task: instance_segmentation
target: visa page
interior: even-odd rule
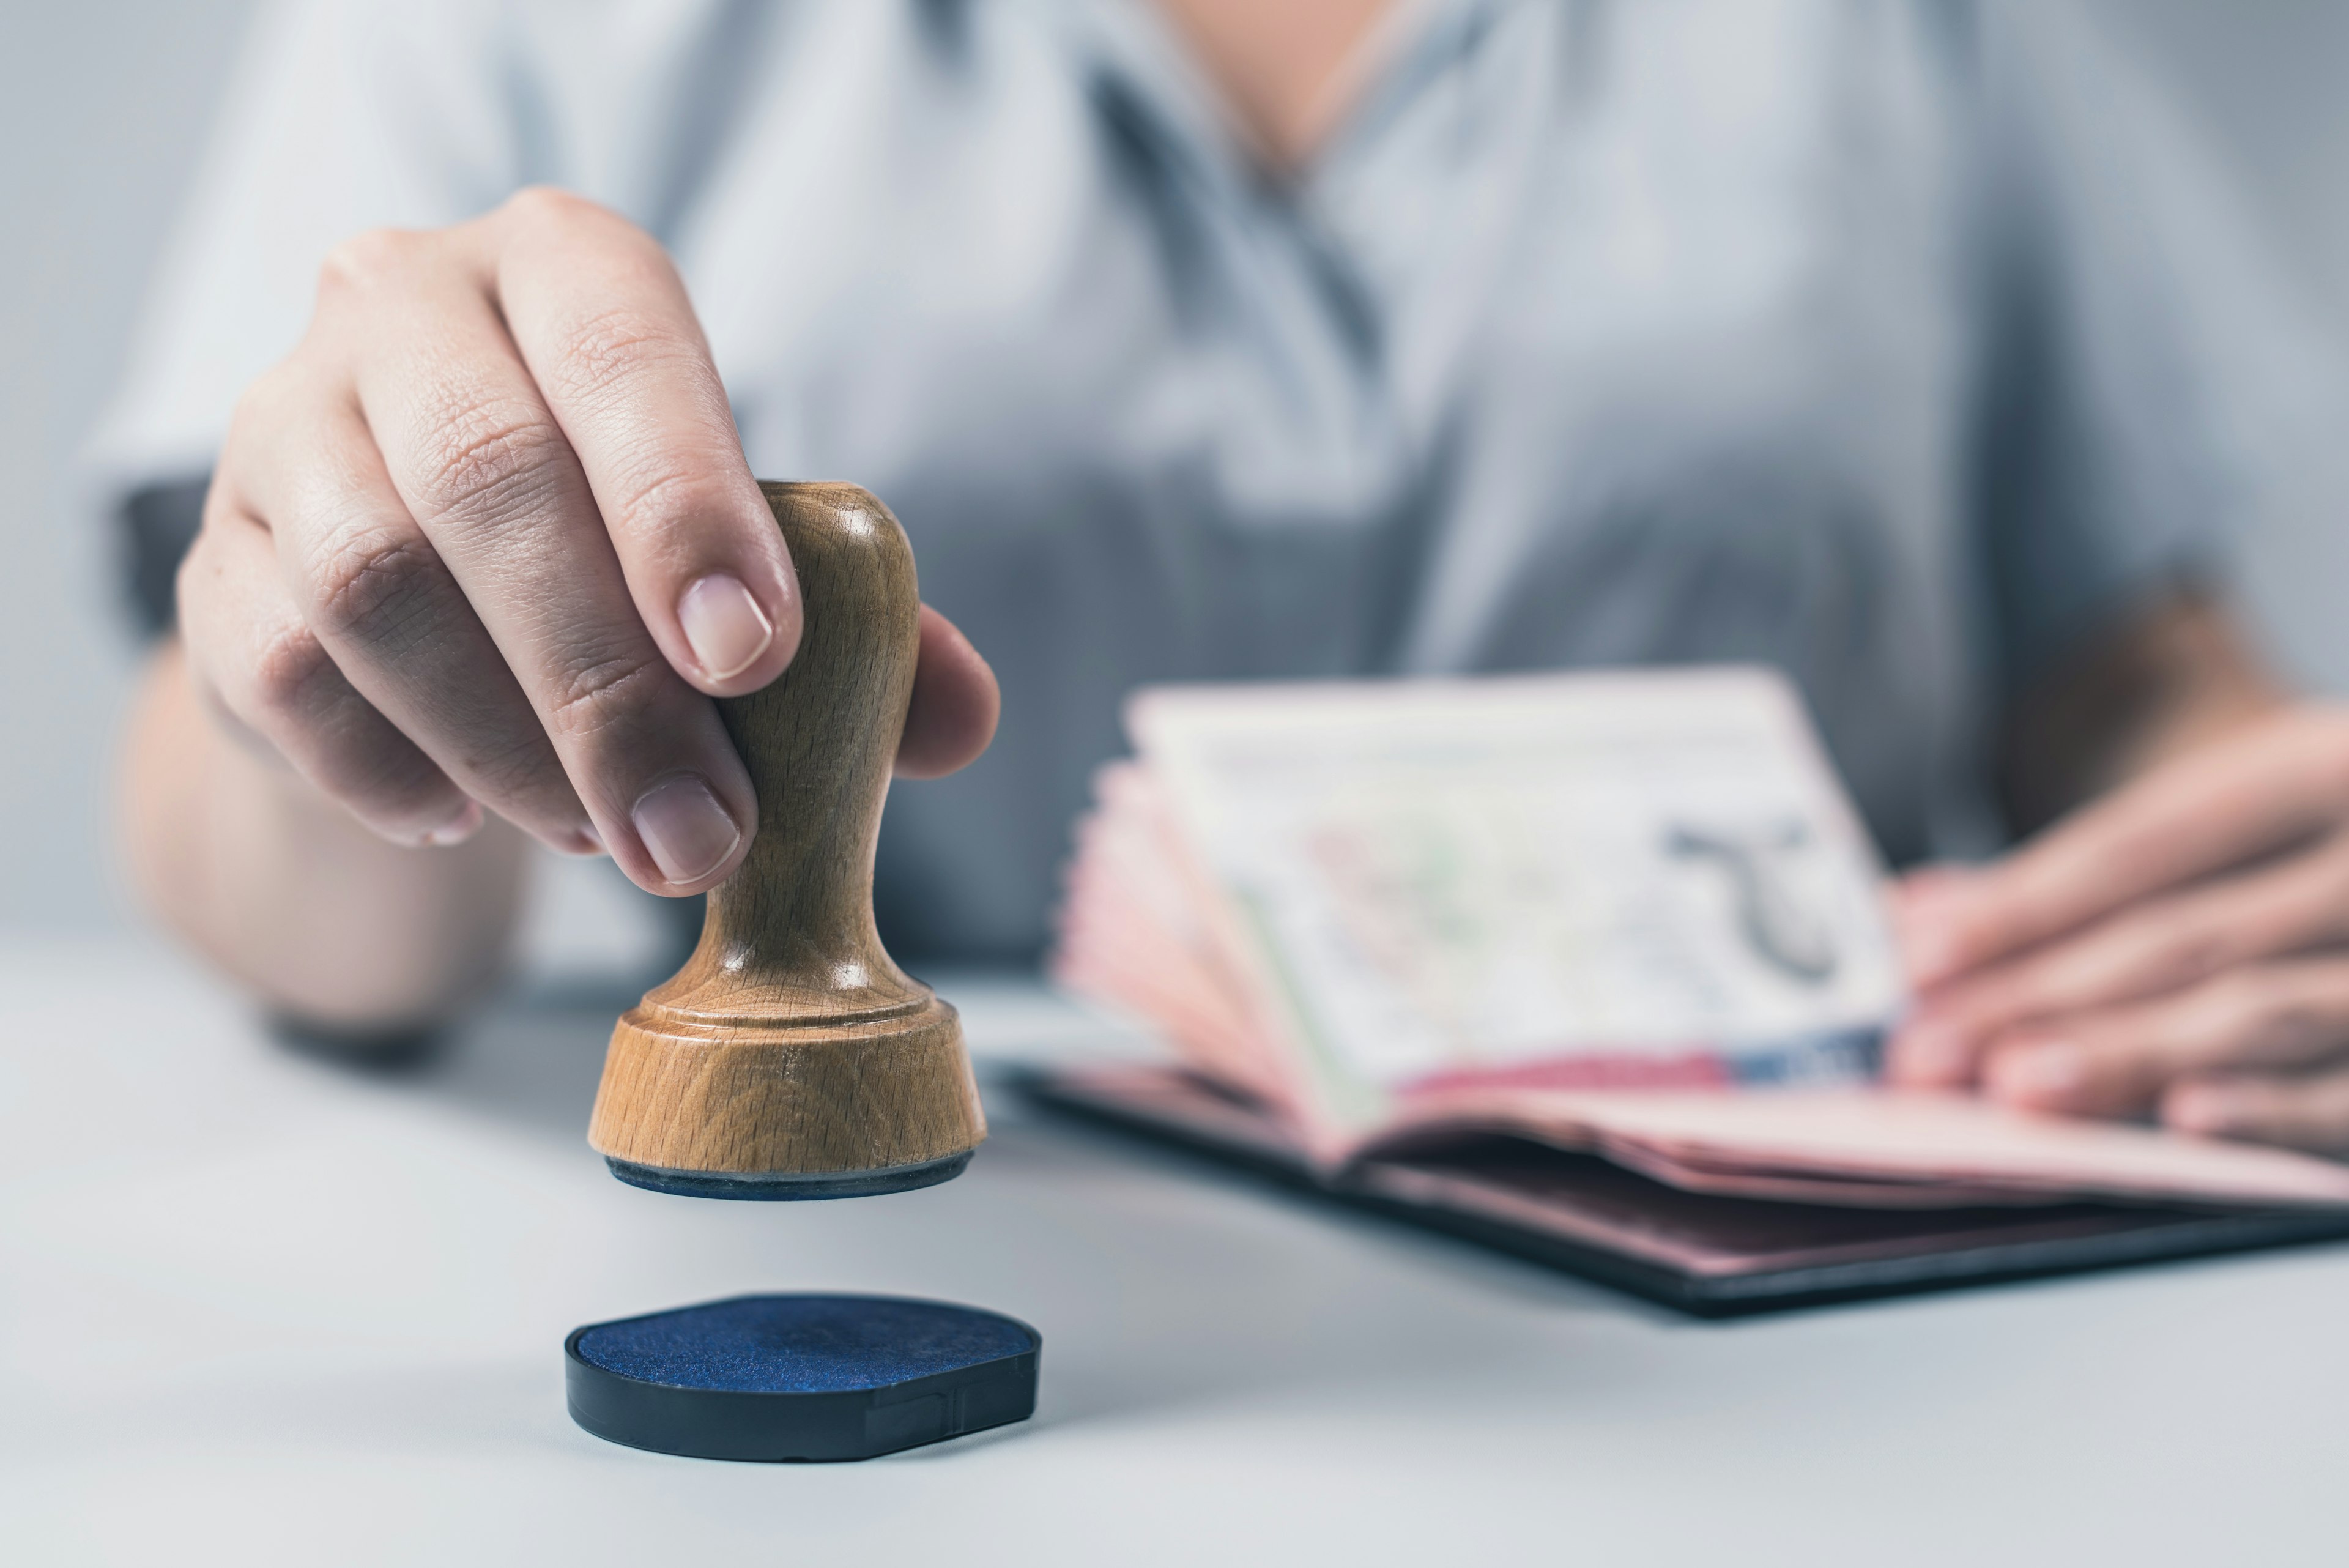
[[[1866,1075],[1880,1030],[1903,1002],[1874,853],[1788,686],[1767,671],[1735,669],[1281,687],[1161,688],[1137,694],[1128,716],[1138,751],[1191,853],[1228,898],[1237,943],[1285,1027],[1308,1053],[1324,1110],[1358,1127],[1392,1115],[1395,1096],[1481,1085],[1573,1088],[1849,1081]]]

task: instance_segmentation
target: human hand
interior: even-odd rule
[[[658,244],[617,216],[574,196],[526,191],[481,219],[432,233],[375,232],[341,247],[324,267],[313,322],[300,347],[244,395],[219,461],[202,533],[179,578],[181,629],[193,676],[213,708],[384,836],[415,846],[460,842],[492,810],[561,851],[607,851],[640,887],[671,896],[702,891],[733,869],[756,829],[756,796],[710,699],[755,691],[780,675],[797,648],[802,615],[791,560],[745,461],[719,379],[680,281]],[[992,673],[957,629],[925,607],[916,686],[897,767],[916,776],[952,772],[984,750],[999,701]]]
[[[1907,878],[1897,894],[1896,919],[1920,1001],[1889,1044],[1887,1075],[1899,1085],[1948,1087],[1973,1085],[2014,1106],[2110,1117],[2150,1112],[2178,1129],[2349,1155],[2349,711],[2311,706],[2284,711],[2162,767],[2070,818],[2007,858],[1982,869],[1931,868]]]

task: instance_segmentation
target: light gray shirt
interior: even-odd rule
[[[672,248],[698,306],[760,476],[854,479],[885,497],[914,537],[926,597],[964,627],[1003,679],[1004,724],[992,753],[957,778],[895,790],[880,865],[885,929],[909,952],[980,957],[1033,950],[1091,769],[1121,749],[1116,703],[1136,682],[1760,659],[1795,676],[1882,846],[1897,859],[1981,840],[1983,733],[2004,696],[2161,584],[2207,566],[2213,527],[2260,503],[2257,441],[2282,326],[2229,211],[2167,114],[2064,10],[1839,0],[1454,0],[1400,7],[1359,100],[1307,171],[1276,182],[1253,164],[1164,20],[1138,0],[798,0],[798,4],[314,0],[265,16],[97,458],[117,489],[208,465],[238,389],[299,336],[318,258],[358,228],[460,221],[533,181],[578,189],[642,223]]]

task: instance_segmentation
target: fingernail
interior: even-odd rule
[[[2086,1055],[2075,1045],[2058,1043],[2023,1048],[2011,1048],[1999,1054],[1992,1063],[1988,1075],[1992,1089],[2002,1097],[2042,1099],[2065,1096],[2084,1084],[2086,1075]]]
[[[2189,1133],[2213,1134],[2224,1131],[2238,1118],[2239,1097],[2224,1088],[2207,1085],[2189,1085],[2174,1087],[2165,1098],[2162,1119],[2173,1128]]]
[[[730,856],[741,841],[741,831],[706,783],[699,777],[688,774],[665,780],[640,797],[631,812],[633,824],[664,877],[674,885],[690,884],[711,873]]]
[[[1892,1038],[1886,1055],[1888,1073],[1897,1082],[1925,1085],[1947,1085],[1961,1082],[1966,1075],[1968,1061],[1964,1039],[1955,1029],[1930,1022],[1912,1022]]]
[[[478,802],[467,799],[458,812],[444,823],[422,835],[419,842],[423,846],[439,847],[452,846],[469,840],[482,826],[485,819],[483,810]]]
[[[684,633],[705,678],[714,680],[728,679],[746,669],[763,654],[775,636],[772,623],[744,585],[731,575],[715,574],[698,578],[681,594],[677,610]]]

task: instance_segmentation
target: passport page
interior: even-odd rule
[[[1685,1087],[1850,1082],[1868,1075],[1883,1027],[1904,1002],[1875,852],[1786,681],[1765,670],[1726,668],[1429,680],[1151,689],[1134,695],[1127,717],[1140,758],[1198,874],[1223,892],[1232,951],[1279,1033],[1298,1042],[1323,1129],[1367,1129],[1393,1116],[1402,1097],[1471,1087]]]

